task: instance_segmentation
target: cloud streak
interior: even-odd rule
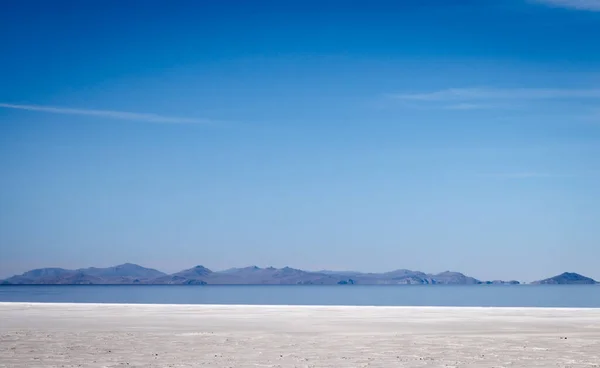
[[[572,9],[592,11],[600,11],[600,0],[532,0],[538,3],[544,4],[555,7],[571,8]]]
[[[540,100],[563,99],[600,99],[600,89],[562,89],[540,88],[519,88],[509,89],[487,88],[452,88],[437,91],[422,93],[398,94],[391,95],[392,98],[404,100],[431,102],[448,102],[482,100]]]
[[[201,119],[178,117],[166,116],[156,114],[127,112],[119,111],[105,110],[83,109],[50,106],[34,105],[28,105],[4,103],[0,103],[1,108],[41,112],[70,115],[77,115],[99,117],[122,120],[147,122],[152,123],[181,124],[211,124],[211,120]]]

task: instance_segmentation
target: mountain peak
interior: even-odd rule
[[[176,275],[188,275],[192,274],[198,276],[204,276],[213,273],[211,270],[201,265],[197,265],[189,269],[181,271],[175,274]]]
[[[261,270],[261,268],[255,265],[251,266],[250,266],[240,269],[243,270],[252,271],[256,271]]]
[[[580,274],[573,272],[564,272],[558,276],[567,277],[575,277],[573,278],[585,277]]]
[[[212,272],[212,271],[205,267],[201,265],[198,265],[192,268],[195,270],[199,270]]]

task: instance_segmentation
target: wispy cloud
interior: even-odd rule
[[[600,11],[600,0],[533,0],[533,1],[551,6],[558,7],[570,8],[574,9],[592,11]]]
[[[205,119],[166,116],[148,113],[140,113],[117,111],[71,108],[50,106],[34,105],[27,105],[4,103],[0,103],[0,107],[4,108],[33,111],[59,114],[92,116],[113,119],[135,121],[139,121],[151,123],[188,124],[210,124],[212,121]]]
[[[501,100],[536,100],[559,99],[600,99],[600,89],[562,89],[540,88],[518,88],[510,89],[488,88],[450,88],[436,91],[421,93],[393,94],[391,97],[396,99],[418,101],[446,101]]]

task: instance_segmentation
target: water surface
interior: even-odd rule
[[[382,286],[338,286],[254,285],[230,286],[121,285],[38,285],[34,286],[0,286],[0,302],[111,303],[188,304],[319,305],[394,306],[471,306],[494,307],[589,307],[600,308],[600,285],[472,285]]]

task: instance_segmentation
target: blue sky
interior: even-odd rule
[[[0,22],[0,277],[44,266],[72,267],[107,266],[131,261],[170,272],[200,264],[215,269],[249,265],[375,271],[405,268],[434,272],[458,270],[483,279],[506,278],[534,280],[569,270],[600,279],[600,82],[600,0],[250,1],[5,1]]]

